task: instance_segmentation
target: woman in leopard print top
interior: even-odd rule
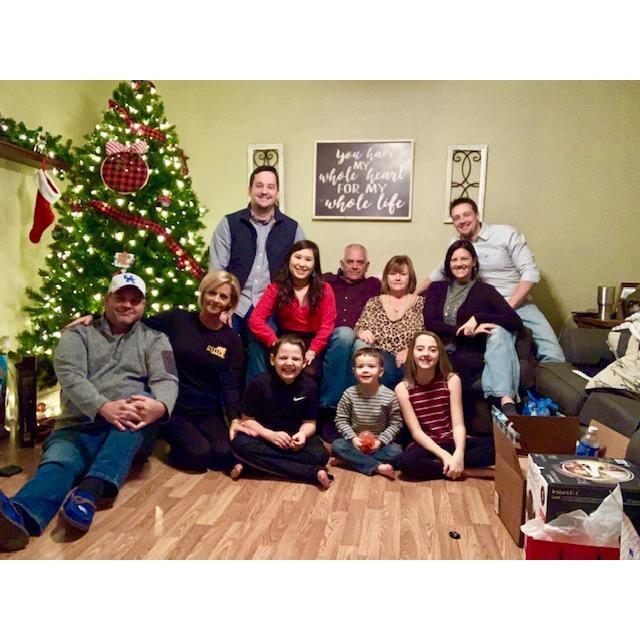
[[[384,268],[381,288],[382,294],[369,300],[354,328],[357,338],[353,351],[364,346],[373,345],[383,351],[384,371],[381,382],[392,389],[403,377],[403,366],[406,359],[408,346],[415,334],[424,329],[423,320],[423,309],[424,299],[414,293],[416,286],[416,275],[410,258],[405,255],[391,257]]]

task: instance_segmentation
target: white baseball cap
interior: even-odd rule
[[[108,293],[113,293],[126,286],[132,286],[137,288],[141,292],[143,296],[146,296],[146,286],[144,281],[138,276],[132,273],[118,273],[112,277],[108,290]]]

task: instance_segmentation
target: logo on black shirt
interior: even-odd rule
[[[227,347],[220,346],[214,347],[210,345],[208,345],[206,349],[206,351],[222,359],[226,358]]]

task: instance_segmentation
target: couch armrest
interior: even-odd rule
[[[559,341],[568,362],[575,364],[597,365],[602,360],[608,361],[613,361],[613,355],[609,349],[607,343],[608,329],[590,328],[581,328],[571,324],[567,323],[560,334]]]

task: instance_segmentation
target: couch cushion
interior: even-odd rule
[[[587,425],[594,419],[630,438],[632,437],[640,425],[640,401],[628,396],[608,390],[594,390],[589,393],[579,415],[580,424]]]
[[[535,389],[544,396],[552,398],[558,406],[561,413],[573,416],[579,415],[581,409],[586,399],[585,390],[586,380],[573,372],[572,365],[565,363],[540,363],[535,369]]]
[[[607,340],[609,329],[587,328],[577,328],[573,322],[565,326],[560,334],[559,341],[568,362],[592,365],[599,364],[601,369],[614,359],[608,347]]]

